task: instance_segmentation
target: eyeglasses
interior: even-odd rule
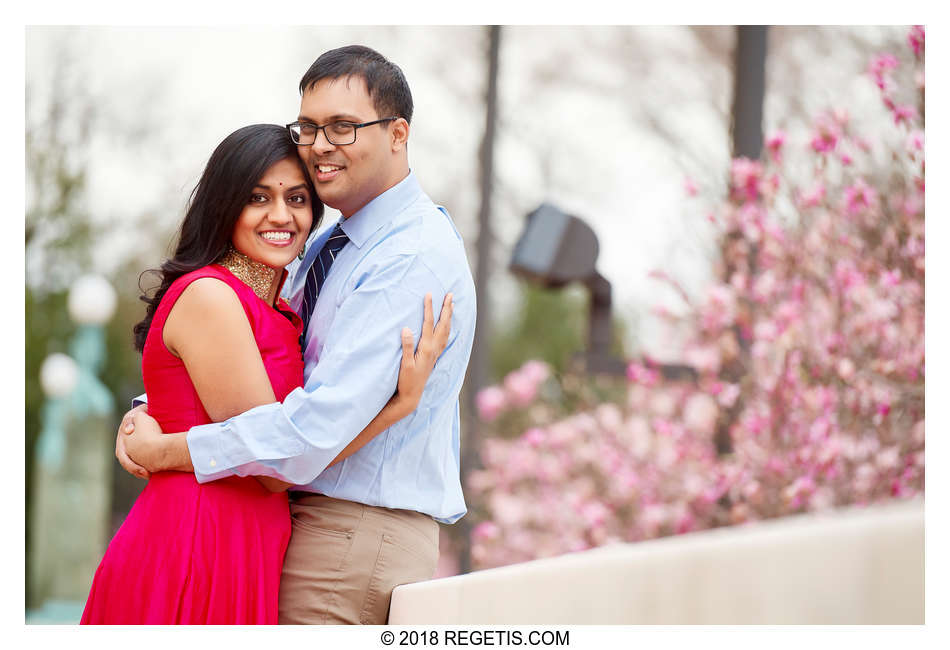
[[[315,142],[318,131],[323,130],[326,138],[329,143],[336,146],[353,144],[356,140],[356,133],[357,129],[398,119],[396,116],[363,123],[355,123],[344,121],[339,121],[321,126],[306,122],[295,122],[285,125],[294,143],[300,145],[311,145]]]

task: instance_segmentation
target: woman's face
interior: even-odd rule
[[[254,260],[274,268],[281,269],[294,259],[304,245],[310,230],[312,219],[311,196],[297,160],[288,158],[276,163],[259,179],[237,221],[232,232],[232,243],[235,249]]]

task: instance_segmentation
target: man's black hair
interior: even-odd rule
[[[407,122],[411,122],[413,103],[409,86],[401,69],[378,52],[370,48],[359,45],[350,45],[325,52],[311,66],[300,81],[299,88],[301,95],[324,79],[336,79],[354,76],[364,79],[370,96],[380,119],[394,116],[404,118]]]

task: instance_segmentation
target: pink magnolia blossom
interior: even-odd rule
[[[848,381],[854,376],[855,368],[853,361],[848,358],[841,358],[837,365],[837,373],[843,380]]]
[[[908,37],[908,42],[916,58],[920,59],[924,51],[925,35],[925,28],[921,25],[914,25],[910,30]]]
[[[530,360],[521,366],[521,371],[525,376],[536,384],[540,384],[546,380],[551,376],[551,368],[547,363],[536,360]]]
[[[660,504],[650,504],[643,508],[641,518],[641,523],[648,532],[648,536],[655,536],[661,526],[667,522],[669,515],[668,508]]]
[[[524,406],[531,403],[537,395],[537,384],[528,376],[521,372],[515,371],[506,376],[504,380],[504,387],[511,404],[515,406]]]
[[[879,89],[886,92],[890,89],[889,76],[891,71],[897,68],[899,64],[898,59],[891,54],[885,53],[875,56],[871,61],[869,67],[869,72]]]
[[[878,468],[886,470],[889,469],[893,469],[897,467],[900,459],[900,450],[896,445],[882,450],[875,455],[875,462]]]
[[[670,436],[673,432],[673,427],[671,423],[667,418],[658,417],[653,419],[652,426],[656,433],[661,436]]]
[[[768,320],[763,320],[756,323],[754,331],[754,337],[760,341],[767,342],[773,341],[779,336],[779,330],[775,322]]]
[[[721,405],[727,408],[731,408],[741,393],[740,387],[738,384],[730,383],[724,385],[723,390],[718,395],[718,400]]]
[[[483,521],[475,526],[472,532],[473,538],[477,541],[490,540],[498,537],[500,530],[497,524],[491,521]]]
[[[722,328],[734,322],[736,310],[736,297],[734,289],[727,285],[717,285],[710,290],[703,312],[702,324],[705,329],[713,330]]]
[[[897,498],[906,498],[915,494],[917,492],[912,488],[910,488],[904,484],[901,477],[893,480],[891,484],[891,495]]]
[[[687,195],[691,197],[698,195],[698,187],[695,182],[691,177],[687,177],[684,182],[684,190]]]
[[[850,121],[850,113],[846,108],[838,107],[831,110],[831,119],[842,129],[846,128]]]
[[[826,193],[825,184],[818,182],[808,190],[800,194],[800,200],[805,207],[813,207],[819,205],[824,199]]]
[[[785,132],[781,130],[775,130],[766,140],[766,146],[770,153],[772,159],[777,163],[781,163],[782,159],[782,150],[787,136]]]
[[[775,272],[770,269],[761,274],[753,286],[752,293],[755,298],[760,301],[767,301],[775,294],[778,288],[779,281]]]
[[[656,384],[659,380],[659,372],[652,368],[650,368],[639,362],[631,362],[627,367],[627,377],[630,382],[641,383],[650,386]]]
[[[923,152],[925,140],[924,137],[924,132],[920,130],[913,130],[908,134],[906,148],[911,152]]]
[[[479,413],[510,416],[481,422],[483,468],[470,474],[465,486],[474,517],[482,517],[472,536],[472,560],[480,569],[589,548],[777,517],[798,512],[913,497],[923,492],[925,475],[924,376],[924,135],[922,129],[902,135],[890,115],[852,135],[847,111],[839,108],[818,118],[809,177],[784,167],[780,156],[770,155],[767,164],[738,160],[730,170],[730,195],[716,207],[718,256],[711,283],[668,321],[683,331],[674,348],[663,349],[663,359],[676,354],[696,375],[670,374],[645,353],[628,364],[626,380],[553,374],[545,364],[526,363],[480,399]],[[901,68],[890,54],[872,61],[871,71],[891,112],[914,91],[922,60]],[[855,157],[851,169],[831,162],[829,151],[844,159]],[[731,446],[727,454],[718,447],[724,435]],[[669,273],[659,273],[667,283],[677,284]],[[796,197],[796,206],[786,206],[785,196]]]
[[[665,390],[657,390],[653,392],[649,405],[650,412],[657,416],[664,418],[670,417],[676,412],[678,405],[677,393],[670,388]]]
[[[523,440],[532,447],[539,447],[544,443],[546,438],[544,430],[537,427],[533,427],[525,432],[523,435]]]
[[[708,345],[704,346],[692,346],[685,351],[684,355],[684,359],[687,363],[701,372],[718,372],[721,364],[721,354],[718,348],[713,345]]]
[[[844,195],[847,214],[852,215],[875,207],[877,200],[877,194],[875,190],[867,184],[864,180],[859,178],[854,184],[846,188]]]
[[[476,396],[476,405],[480,419],[487,422],[494,420],[507,405],[507,400],[505,391],[496,386],[490,386],[479,391]]]
[[[716,401],[711,397],[703,393],[695,393],[687,400],[683,409],[683,422],[689,430],[705,435],[713,435],[719,411]]]
[[[597,526],[602,525],[605,520],[611,515],[611,511],[602,503],[595,501],[590,501],[581,506],[581,514],[588,526]]]
[[[899,105],[894,108],[893,112],[895,124],[907,123],[917,118],[917,109],[911,105]]]
[[[674,529],[676,534],[681,534],[689,532],[693,530],[696,524],[695,516],[691,512],[687,510],[680,515],[675,523]]]
[[[888,53],[882,53],[875,56],[871,61],[869,68],[871,75],[879,75],[895,69],[898,67],[899,63],[898,59],[893,55]]]
[[[762,167],[761,162],[744,158],[738,158],[733,161],[731,171],[731,186],[733,194],[739,201],[748,201],[755,200],[760,194],[760,184],[762,180]]]
[[[784,491],[784,495],[791,500],[791,508],[797,508],[807,503],[810,497],[814,492],[816,488],[816,484],[814,480],[811,476],[802,476],[797,479]]]
[[[917,194],[905,197],[899,202],[898,209],[903,216],[912,217],[922,214],[924,209],[924,202],[923,198]]]
[[[816,125],[816,130],[811,141],[811,146],[813,150],[819,153],[829,153],[835,150],[841,135],[840,127],[833,121],[826,119],[820,119]]]

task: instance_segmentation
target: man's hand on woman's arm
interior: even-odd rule
[[[451,292],[445,296],[438,323],[434,323],[431,293],[426,295],[424,301],[424,317],[419,343],[415,344],[411,330],[407,327],[401,331],[402,355],[398,378],[397,391],[380,413],[331,461],[328,467],[338,463],[355,453],[377,435],[414,411],[419,403],[426,383],[436,362],[446,347],[450,333],[453,304]],[[258,481],[272,492],[282,491],[294,485],[276,478],[257,476]]]
[[[424,301],[424,318],[419,343],[415,346],[410,328],[402,328],[402,355],[398,377],[397,391],[378,415],[330,462],[329,467],[345,459],[363,447],[374,437],[414,411],[419,404],[424,388],[437,360],[445,349],[450,334],[453,305],[452,294],[448,292],[444,299],[438,323],[434,325],[431,293],[427,294]]]

